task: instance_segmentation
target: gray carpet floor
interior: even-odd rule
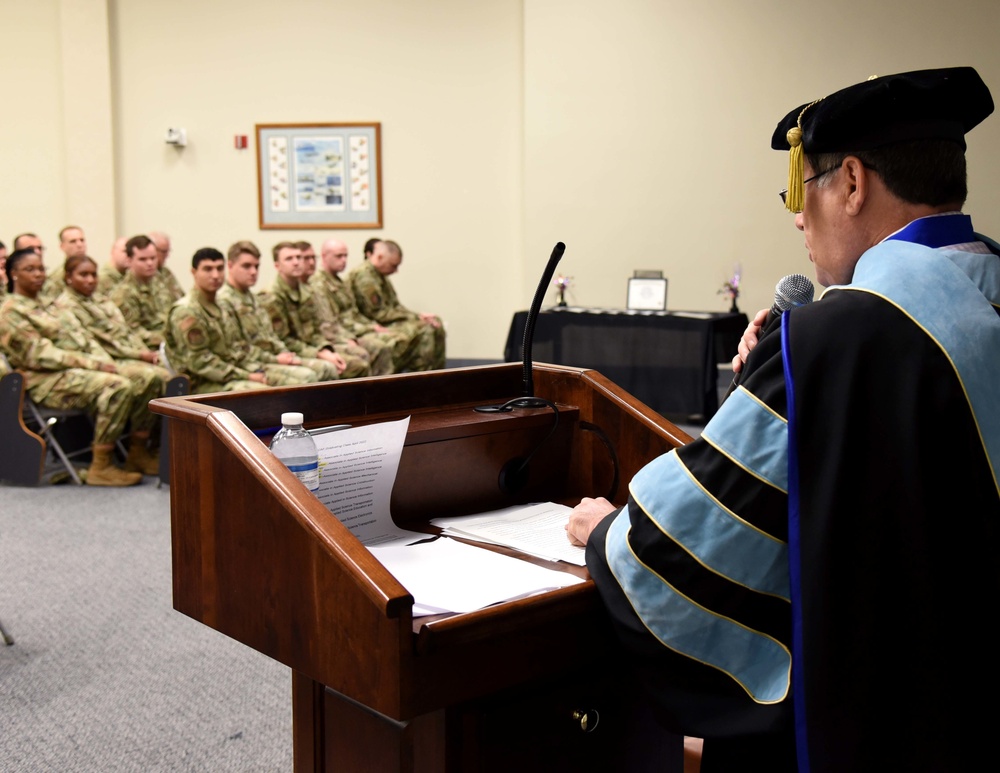
[[[0,486],[0,620],[17,643],[0,649],[0,771],[241,771],[288,771],[292,770],[291,677],[287,668],[171,609],[169,487],[158,488],[149,476],[142,485],[126,489],[104,489],[66,485],[23,488]]]

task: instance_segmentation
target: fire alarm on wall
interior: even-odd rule
[[[165,141],[167,143],[179,147],[183,147],[187,145],[186,129],[182,128],[168,128],[166,132]]]
[[[234,147],[237,149],[246,149],[248,146],[248,139],[247,135],[235,135],[234,140]]]

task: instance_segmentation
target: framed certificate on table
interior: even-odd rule
[[[664,278],[647,278],[633,277],[628,279],[627,309],[632,310],[655,311],[665,311],[666,307],[668,280]]]

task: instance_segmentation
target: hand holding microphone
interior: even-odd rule
[[[804,305],[812,302],[814,297],[814,286],[808,278],[801,274],[792,274],[784,277],[776,284],[773,304],[771,308],[757,313],[744,333],[738,347],[738,353],[733,360],[734,379],[725,397],[729,396],[739,383],[739,378],[743,370],[743,366],[750,352],[762,338],[777,327],[776,321],[780,319],[782,313],[798,306]]]

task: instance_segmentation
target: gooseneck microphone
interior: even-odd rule
[[[557,242],[551,254],[532,301],[526,321],[522,344],[523,354],[523,388],[522,395],[529,398],[534,396],[534,392],[532,372],[532,349],[534,329],[544,296],[555,270],[565,251],[565,243]]]
[[[761,326],[758,336],[758,342],[779,326],[775,323],[784,312],[812,302],[814,298],[814,287],[811,281],[805,276],[801,274],[790,274],[779,280],[775,287],[774,302]],[[724,397],[722,402],[735,390],[746,371],[745,363],[739,372],[735,374],[732,382]]]
[[[501,405],[481,406],[474,408],[479,412],[507,412],[516,407],[524,408],[529,407],[533,408],[544,407],[550,403],[543,400],[535,400],[532,370],[532,346],[535,325],[540,311],[545,292],[551,280],[557,266],[565,251],[565,244],[559,241],[553,249],[533,298],[526,320],[522,342],[523,364],[522,396]]]
[[[498,405],[477,406],[474,410],[481,413],[509,412],[516,408],[536,408],[549,407],[553,412],[553,423],[548,433],[526,457],[514,457],[503,465],[498,475],[498,486],[501,492],[507,495],[515,494],[527,484],[529,463],[534,456],[555,433],[559,420],[558,407],[552,402],[534,396],[531,352],[535,325],[547,287],[551,281],[556,267],[565,252],[565,244],[559,241],[554,247],[537,288],[527,316],[522,343],[523,355],[523,373],[522,396]]]

